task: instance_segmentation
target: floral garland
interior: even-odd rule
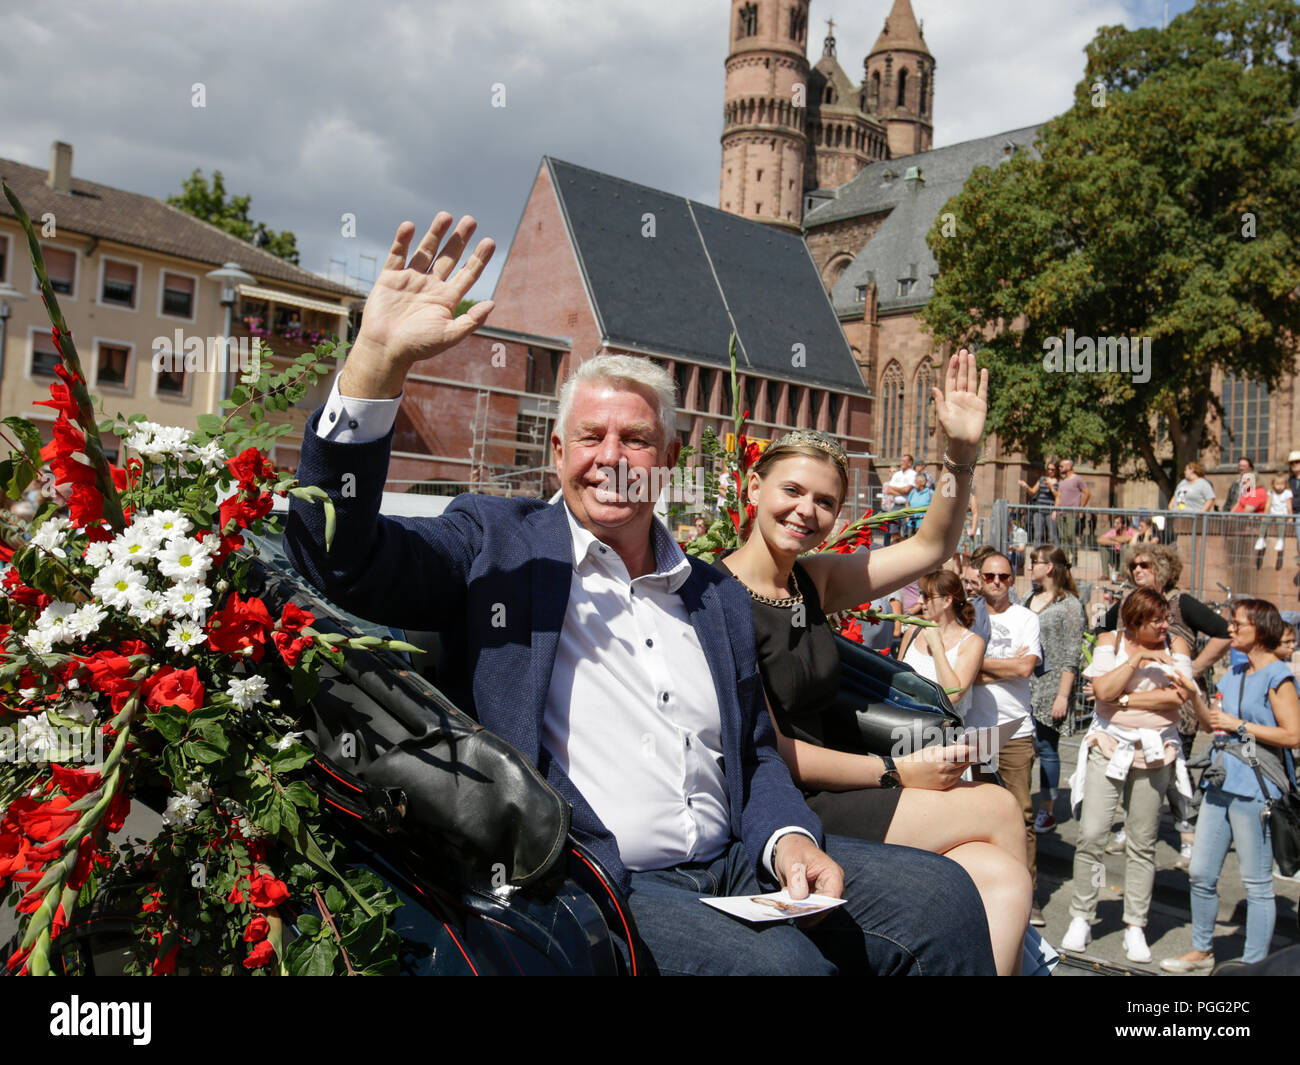
[[[134,898],[139,930],[128,972],[159,975],[179,972],[382,973],[395,968],[398,938],[387,923],[398,902],[373,873],[334,868],[335,843],[322,828],[316,796],[302,775],[313,754],[294,730],[293,707],[316,692],[320,668],[342,665],[344,646],[416,649],[402,643],[316,631],[313,614],[288,601],[277,616],[249,590],[252,559],[242,534],[275,531],[274,495],[316,500],[326,508],[327,542],[333,531],[333,510],[325,494],[273,469],[265,452],[291,426],[266,424],[266,410],[285,410],[331,371],[342,350],[324,343],[277,375],[260,369],[242,379],[219,415],[201,415],[198,433],[119,415],[96,422],[76,349],[58,306],[30,220],[9,187],[2,188],[24,229],[61,361],[45,404],[56,411],[52,440],[43,447],[35,424],[13,416],[2,421],[13,449],[0,464],[0,490],[18,499],[48,466],[55,498],[39,507],[28,542],[13,548],[0,588],[0,727],[0,851],[0,903],[13,906],[20,918],[20,947],[2,963],[15,973],[48,974],[59,964],[59,934],[99,899]],[[149,842],[112,843],[135,803],[162,806],[162,830]],[[121,469],[106,461],[99,436],[111,431],[133,455]]]

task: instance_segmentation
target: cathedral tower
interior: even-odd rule
[[[865,61],[866,78],[864,84],[869,111],[883,121],[888,131],[889,152],[893,158],[930,150],[933,138],[933,99],[935,62],[926,45],[909,0],[895,0],[875,45]]]
[[[798,230],[801,222],[805,159],[808,143],[805,131],[809,68],[806,55],[809,0],[732,0],[725,84],[720,209],[754,220]]]

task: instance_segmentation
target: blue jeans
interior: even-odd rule
[[[1213,788],[1205,791],[1196,826],[1196,832],[1189,872],[1193,926],[1193,950],[1212,952],[1213,931],[1218,912],[1217,883],[1231,842],[1236,848],[1241,879],[1247,895],[1246,941],[1242,961],[1249,963],[1262,960],[1268,954],[1276,918],[1276,907],[1272,874],[1272,854],[1270,833],[1260,823],[1259,814],[1264,808],[1263,799],[1248,799]]]
[[[653,964],[648,967],[666,975],[830,975],[843,971],[884,975],[993,974],[995,970],[982,902],[966,872],[947,858],[915,849],[829,836],[825,849],[844,870],[846,904],[830,912],[821,923],[806,931],[785,920],[751,925],[701,903],[698,897],[761,894],[773,889],[759,884],[744,846],[736,841],[714,861],[632,874],[628,903]]]
[[[1039,761],[1041,788],[1053,797],[1059,788],[1060,778],[1060,759],[1058,747],[1060,738],[1059,731],[1035,720],[1035,746]]]

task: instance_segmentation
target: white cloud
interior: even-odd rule
[[[407,217],[423,225],[438,208],[477,214],[481,232],[508,243],[544,153],[713,203],[718,191],[724,62],[730,32],[727,0],[423,0],[377,7],[336,0],[236,1],[205,7],[144,0],[125,8],[84,0],[65,0],[42,10],[40,20],[9,14],[0,55],[0,98],[9,101],[0,155],[44,168],[54,138],[75,144],[74,175],[158,196],[176,192],[192,168],[221,169],[231,192],[251,194],[254,218],[297,233],[305,267],[325,273],[332,255],[385,251],[397,222]],[[1158,23],[1163,4],[1147,0],[912,0],[936,59],[936,144],[946,144],[1042,121],[1066,107],[1082,71],[1083,47],[1102,23]],[[837,5],[815,0],[809,30],[811,60],[819,58],[827,15],[835,16],[840,63],[855,80],[893,0]],[[358,215],[357,239],[342,240],[338,217],[346,210]],[[207,108],[190,107],[193,82],[206,84]],[[505,247],[473,295],[491,291]],[[507,107],[491,107],[495,83],[506,85]]]

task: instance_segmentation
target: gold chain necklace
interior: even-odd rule
[[[803,595],[801,594],[779,599],[762,595],[754,591],[737,575],[733,572],[733,576],[746,590],[753,600],[762,604],[785,608],[794,606],[803,603]]]

